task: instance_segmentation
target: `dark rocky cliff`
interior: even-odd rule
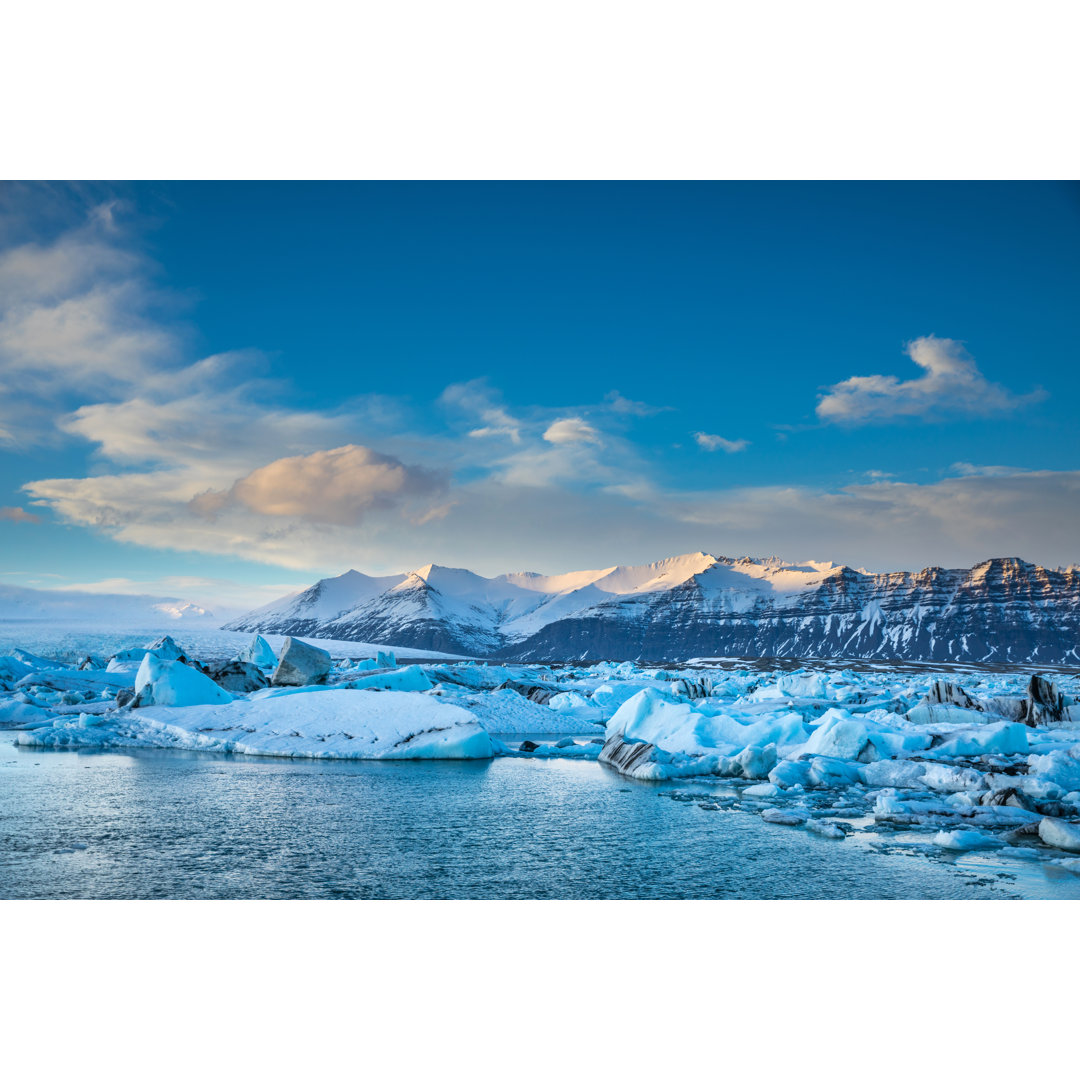
[[[996,558],[967,569],[928,568],[919,572],[868,574],[841,566],[810,588],[794,594],[740,594],[710,585],[708,575],[695,575],[671,589],[619,596],[548,624],[524,640],[510,640],[500,629],[499,612],[487,606],[450,606],[436,588],[414,579],[328,622],[300,617],[300,609],[283,616],[239,619],[228,628],[360,641],[514,661],[547,662],[626,660],[661,662],[713,656],[863,658],[933,661],[1080,663],[1080,570],[1049,570],[1016,558]]]
[[[580,617],[553,622],[528,640],[505,647],[502,658],[534,661],[621,659],[674,661],[706,656],[809,656],[922,660],[1067,663],[1080,661],[1080,571],[1050,571],[1015,558],[989,560],[969,570],[926,569],[917,573],[862,574],[844,567],[785,606],[761,604],[743,613],[723,609],[692,580],[669,592],[598,607]]]

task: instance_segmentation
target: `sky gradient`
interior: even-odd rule
[[[1080,186],[1050,183],[180,184],[0,185],[0,583],[178,594],[213,607],[242,608],[347,568],[387,574],[438,561],[491,574],[526,568],[546,572],[651,560],[692,550],[830,560],[879,570],[968,565],[993,555],[1016,555],[1052,566],[1080,562],[1080,437],[1076,420],[1080,339]]]

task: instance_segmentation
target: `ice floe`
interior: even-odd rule
[[[715,662],[680,668],[643,668],[631,663],[557,667],[460,662],[399,662],[387,649],[362,658],[286,639],[278,657],[263,638],[229,642],[216,656],[164,638],[87,659],[92,642],[74,642],[66,660],[21,649],[0,658],[0,727],[14,729],[20,746],[45,748],[173,747],[214,752],[333,758],[485,757],[577,758],[582,768],[607,767],[640,782],[691,780],[717,786],[716,806],[760,815],[763,821],[806,831],[808,843],[871,836],[878,842],[912,842],[940,857],[968,857],[985,849],[1000,857],[1055,859],[1080,851],[1080,714],[1077,675],[967,669],[959,680],[953,671],[825,668],[783,671]],[[264,686],[272,670],[278,685]]]

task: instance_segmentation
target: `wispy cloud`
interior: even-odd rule
[[[0,506],[0,520],[8,521],[18,523],[40,524],[41,520],[40,516],[28,512],[21,507],[15,506]]]
[[[560,444],[587,443],[597,443],[601,442],[600,435],[596,428],[580,417],[569,417],[559,419],[550,424],[543,434],[543,439],[549,443]]]
[[[161,303],[148,261],[124,248],[122,230],[105,216],[51,245],[23,245],[0,257],[0,429],[16,447],[55,436],[87,451],[88,464],[26,484],[24,491],[62,520],[144,548],[226,555],[307,572],[335,567],[398,570],[436,559],[493,571],[531,567],[545,571],[652,558],[691,548],[909,565],[914,560],[967,562],[996,552],[1073,562],[1080,521],[1080,484],[1075,473],[1025,473],[999,466],[953,465],[953,476],[932,485],[897,484],[883,472],[840,490],[803,486],[673,491],[640,446],[621,434],[633,420],[660,410],[612,391],[603,403],[564,400],[554,405],[510,405],[483,379],[448,386],[422,424],[409,419],[407,399],[362,397],[320,411],[295,408],[280,387],[259,373],[259,354],[241,351],[194,359],[184,350],[185,331],[150,316]],[[987,382],[956,342],[924,337],[908,349],[925,374],[907,382],[884,376],[857,377],[831,387],[818,407],[822,420],[841,424],[938,413],[946,403],[967,413],[1011,409],[1028,400]],[[693,437],[705,451],[734,454],[750,442],[699,430]],[[27,523],[37,515],[9,506],[0,519]],[[169,593],[206,597],[176,580]]]
[[[1010,477],[1028,471],[1018,467],[998,465],[977,465],[966,462],[956,462],[951,465],[949,471],[958,476],[969,477],[975,476],[994,477]]]
[[[0,425],[6,441],[18,447],[32,446],[54,436],[52,413],[76,394],[114,395],[144,378],[164,375],[181,363],[176,335],[152,316],[161,299],[151,284],[151,264],[137,252],[117,242],[111,214],[93,213],[82,227],[68,231],[50,244],[26,243],[0,252]]]
[[[1011,411],[1044,398],[1046,393],[1040,388],[1022,396],[987,380],[977,368],[975,361],[959,341],[931,336],[914,339],[904,351],[925,373],[917,378],[903,380],[891,375],[854,376],[827,388],[820,398],[816,408],[817,416],[825,422],[852,425],[914,417],[933,421],[957,415],[990,416]]]
[[[751,444],[745,439],[730,440],[719,435],[700,432],[694,432],[694,438],[700,448],[710,452],[721,450],[729,454],[743,451]]]
[[[673,406],[655,405],[626,398],[617,390],[612,390],[605,397],[604,401],[608,408],[614,413],[626,416],[646,417],[673,410]]]
[[[474,421],[478,419],[483,422],[481,426],[469,429],[468,435],[473,438],[507,438],[514,443],[521,443],[521,425],[506,409],[499,399],[497,392],[493,390],[485,379],[476,379],[464,383],[452,384],[445,389],[439,399],[442,404],[465,415]]]

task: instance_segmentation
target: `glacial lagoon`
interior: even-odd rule
[[[13,898],[976,898],[1037,897],[1080,898],[1080,877],[1051,866],[1032,866],[984,853],[955,855],[899,833],[885,846],[878,835],[853,833],[842,842],[768,824],[757,815],[713,808],[724,786],[705,782],[635,783],[592,761],[504,757],[481,761],[296,761],[166,750],[56,752],[18,748],[6,732],[0,738],[0,897]]]

